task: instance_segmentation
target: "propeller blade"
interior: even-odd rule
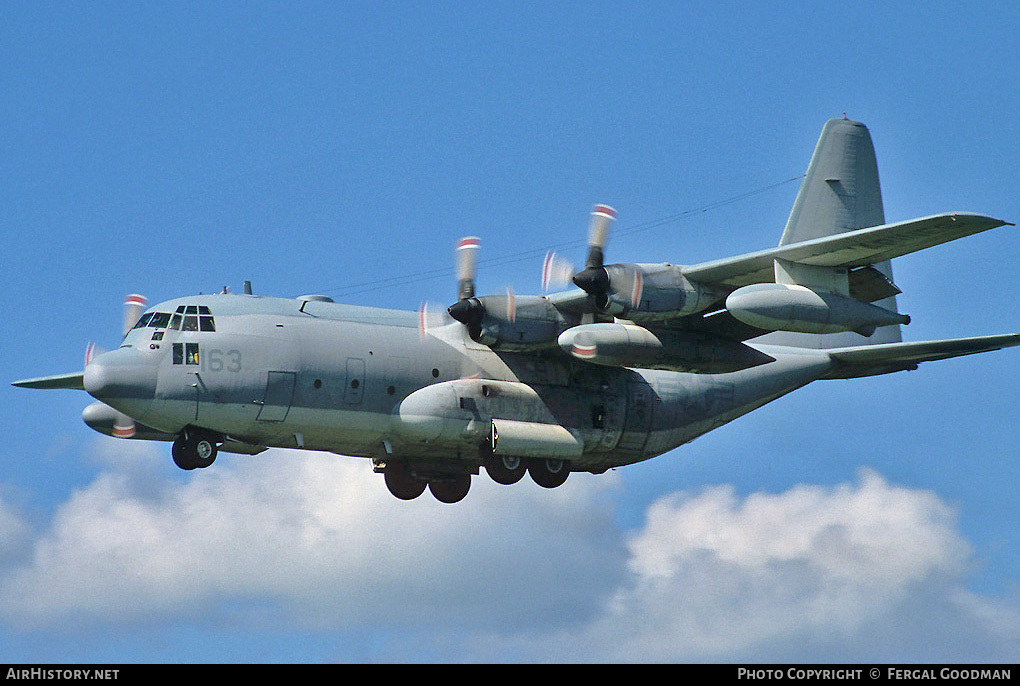
[[[141,314],[144,310],[147,304],[147,300],[144,296],[137,294],[129,294],[124,301],[124,315],[122,335],[126,335],[137,322]]]
[[[609,230],[617,215],[616,210],[606,205],[598,204],[592,208],[588,237],[589,251],[586,263],[586,268],[601,268],[604,263],[604,253],[608,238]]]
[[[543,291],[548,291],[551,286],[561,286],[569,283],[571,278],[576,271],[574,265],[554,252],[551,251],[547,253],[543,266],[542,279],[542,287]]]
[[[426,301],[422,301],[419,307],[418,314],[418,326],[420,338],[424,340],[435,330],[450,323],[451,321],[446,312],[445,307],[434,302]]]
[[[617,215],[616,211],[607,205],[597,204],[592,208],[589,230],[589,251],[584,270],[574,275],[572,282],[591,296],[593,309],[601,309],[606,306],[610,284],[609,274],[604,267],[604,251],[608,240],[609,230]]]
[[[633,309],[638,309],[643,293],[643,275],[639,268],[633,271],[633,282],[631,294],[631,305]]]
[[[507,313],[506,311],[507,318],[511,323],[516,321],[516,303],[514,290],[508,286],[506,290],[507,294]]]
[[[457,243],[456,253],[458,288],[458,300],[463,300],[473,298],[475,294],[475,276],[477,265],[478,252],[480,248],[480,239],[476,237],[464,237]]]
[[[105,347],[98,345],[94,342],[89,342],[86,349],[84,362],[87,367],[95,357],[107,351]]]

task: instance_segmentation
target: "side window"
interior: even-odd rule
[[[185,343],[185,363],[188,365],[199,365],[199,345],[196,343]]]
[[[180,365],[184,363],[184,348],[182,343],[174,343],[172,347],[173,365]]]

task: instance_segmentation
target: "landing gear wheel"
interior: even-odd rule
[[[565,482],[570,472],[570,465],[567,461],[556,459],[536,459],[529,460],[527,469],[533,481],[540,486],[546,488],[556,488]]]
[[[182,433],[174,442],[172,446],[172,455],[174,463],[182,470],[194,470],[197,466],[193,458],[187,453],[185,436]]]
[[[176,465],[182,469],[189,470],[208,467],[215,461],[218,451],[215,439],[209,435],[202,432],[186,430],[174,441],[172,448],[172,456]]]
[[[455,503],[463,499],[467,494],[470,488],[471,478],[470,474],[462,474],[460,475],[451,475],[450,477],[429,481],[428,485],[429,489],[434,497],[441,502],[450,504]]]
[[[396,497],[403,500],[413,500],[423,493],[427,485],[425,481],[414,476],[403,462],[394,462],[385,466],[384,479],[389,492]]]
[[[500,484],[507,485],[514,484],[521,480],[527,471],[527,466],[524,460],[515,456],[490,455],[486,455],[484,464],[486,471],[492,480]]]

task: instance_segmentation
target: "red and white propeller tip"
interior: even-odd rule
[[[474,297],[474,282],[477,265],[478,254],[481,242],[479,237],[463,237],[458,241],[456,249],[456,256],[458,287],[458,300]]]
[[[586,267],[602,267],[603,254],[608,240],[609,230],[612,224],[616,220],[617,214],[616,210],[604,204],[596,204],[591,211],[588,240],[589,248],[589,257]]]
[[[122,335],[126,335],[136,323],[147,305],[147,299],[143,296],[139,294],[129,294],[124,301],[124,314]]]

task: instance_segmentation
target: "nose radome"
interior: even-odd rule
[[[147,360],[141,352],[133,348],[126,347],[100,354],[90,361],[84,370],[83,381],[84,388],[90,395],[134,416],[141,410],[147,410],[155,394],[157,378],[157,367],[155,362]]]

